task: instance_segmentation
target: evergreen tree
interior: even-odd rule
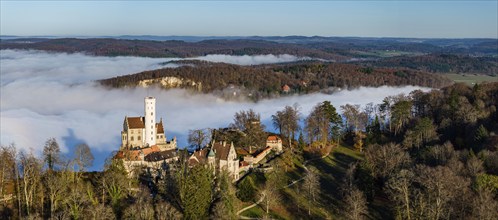
[[[44,147],[43,152],[45,162],[47,165],[49,170],[53,170],[54,169],[54,165],[58,163],[60,158],[60,148],[55,138],[51,138],[47,140]]]
[[[212,191],[211,184],[213,180],[213,173],[212,169],[200,165],[190,168],[187,172],[186,181],[184,182],[186,185],[180,193],[183,194],[182,200],[182,204],[184,212],[184,219],[208,219],[209,208],[211,204],[212,200]]]
[[[342,117],[338,114],[336,108],[329,102],[331,101],[324,101],[321,106],[330,124],[330,133],[331,137],[336,139],[338,143],[340,136],[340,132],[342,125]]]
[[[298,148],[301,152],[306,146],[306,143],[304,139],[303,134],[302,132],[299,133],[298,144]]]
[[[237,219],[236,212],[236,198],[235,194],[236,192],[235,188],[232,183],[229,173],[224,170],[218,175],[219,181],[219,202],[215,205],[214,216],[215,219]]]

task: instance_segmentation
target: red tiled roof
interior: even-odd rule
[[[140,160],[139,156],[140,152],[140,150],[128,150],[130,151],[122,152],[123,156],[123,159],[130,161],[138,161]]]
[[[143,117],[126,117],[129,130],[130,129],[134,129],[145,128]]]
[[[123,159],[124,157],[124,153],[122,151],[118,151],[114,157],[116,159]]]
[[[282,89],[284,91],[290,91],[290,88],[287,84],[283,86]]]
[[[159,152],[160,150],[158,146],[156,145],[154,145],[148,148],[143,148],[142,150],[145,156],[146,155],[147,155],[154,152]]]
[[[240,167],[249,166],[249,163],[245,161],[241,161],[240,163]]]
[[[152,153],[160,152],[160,150],[158,146],[157,145],[153,145],[152,147],[145,148],[136,150],[118,151],[118,152],[115,157],[117,159],[125,159],[129,161],[137,161],[141,159],[139,157],[141,152],[144,156],[146,156]]]
[[[272,136],[268,136],[267,141],[277,141],[281,139],[279,137],[275,135],[270,135]]]

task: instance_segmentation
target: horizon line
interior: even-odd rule
[[[332,35],[328,36],[320,35],[157,35],[145,34],[135,35],[131,34],[111,35],[22,35],[0,34],[0,38],[105,38],[128,37],[183,37],[206,38],[240,38],[263,37],[294,37],[317,38],[375,38],[382,39],[380,38],[407,39],[489,39],[498,40],[498,37],[411,37],[389,36],[344,36]]]

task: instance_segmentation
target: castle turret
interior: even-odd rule
[[[153,97],[146,97],[144,103],[145,101],[145,134],[144,145],[148,145],[151,146],[156,144],[156,131],[155,124],[156,126],[155,117],[155,98]]]
[[[211,148],[208,154],[208,164],[213,167],[215,166],[215,151],[214,153],[213,148]]]

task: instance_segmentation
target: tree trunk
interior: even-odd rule
[[[269,203],[267,200],[266,205],[266,212],[268,215],[269,211]]]
[[[21,194],[20,179],[19,170],[16,164],[15,163],[14,168],[16,173],[16,177],[17,193],[18,207],[19,215],[19,219],[22,219],[22,211],[21,198]]]
[[[292,152],[291,136],[289,134],[289,148]]]
[[[4,181],[5,165],[5,161],[4,164],[2,166],[2,171],[0,185],[1,183],[0,187],[1,185],[0,190],[0,195],[3,199],[4,194],[3,190],[4,186]]]
[[[410,204],[409,193],[407,187],[404,187],[405,200],[405,204],[407,217],[408,220],[411,220],[410,211]]]
[[[28,178],[25,174],[23,178],[24,180],[24,186],[23,186],[25,201],[27,214],[29,217],[30,211],[29,202],[29,198],[27,184],[26,182],[29,177]]]

